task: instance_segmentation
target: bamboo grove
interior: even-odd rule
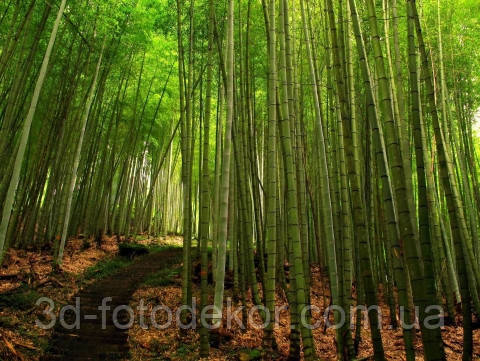
[[[312,265],[319,265],[329,289],[330,303],[344,310],[346,319],[356,315],[357,328],[344,324],[336,333],[337,359],[355,360],[360,340],[361,310],[351,315],[351,306],[366,305],[375,360],[386,360],[376,306],[385,302],[390,310],[390,326],[402,329],[406,360],[415,361],[415,338],[420,338],[426,360],[446,360],[441,330],[425,327],[425,320],[439,317],[463,327],[463,360],[473,360],[473,322],[480,314],[480,205],[478,124],[472,119],[480,104],[480,4],[474,0],[107,0],[7,0],[0,4],[0,210],[0,260],[8,248],[49,248],[59,267],[69,238],[80,233],[101,243],[104,234],[123,236],[175,233],[183,234],[183,304],[192,304],[193,261],[201,260],[201,306],[215,305],[211,323],[221,328],[226,272],[233,274],[235,302],[263,306],[273,314],[278,296],[287,298],[290,316],[289,360],[319,358],[306,307],[311,304]],[[269,321],[263,331],[263,348],[275,352],[274,322]],[[218,330],[200,329],[200,356],[209,356],[210,339]],[[417,311],[420,332],[402,325],[411,323]],[[209,269],[213,274],[213,288],[208,286]],[[333,320],[340,320],[340,311],[333,309]],[[183,318],[197,317],[184,312]]]

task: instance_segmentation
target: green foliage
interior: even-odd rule
[[[103,260],[91,267],[86,270],[82,277],[84,280],[101,279],[112,275],[131,264],[132,262],[131,260],[125,258],[118,257],[114,258]]]
[[[262,353],[260,350],[256,349],[243,349],[239,351],[239,359],[242,361],[248,361],[261,360],[262,358]]]
[[[444,58],[445,68],[450,70],[447,73],[447,87],[454,93],[460,93],[467,111],[472,115],[480,105],[480,49],[478,45],[480,41],[480,2],[473,0],[440,0],[440,9],[441,27],[443,36]],[[433,48],[438,49],[437,12],[437,0],[422,1],[423,16],[428,42]],[[434,62],[438,64],[438,51],[432,51]]]
[[[182,247],[181,245],[165,245],[153,244],[148,246],[150,253],[157,253],[162,251],[178,249]]]
[[[181,270],[181,269],[177,267],[172,269],[166,268],[159,271],[148,276],[144,282],[144,286],[158,287],[167,286],[175,283],[173,278],[177,277]]]
[[[185,357],[190,354],[194,352],[196,346],[193,344],[187,344],[183,343],[181,344],[180,344],[176,351],[176,355],[181,357]]]
[[[16,290],[12,293],[4,294],[0,295],[0,307],[11,307],[15,309],[23,310],[27,310],[35,306],[35,302],[42,296],[40,294],[26,285],[23,286]]]

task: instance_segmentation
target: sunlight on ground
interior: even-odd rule
[[[133,242],[147,246],[156,245],[161,245],[181,247],[183,246],[183,237],[176,235],[169,235],[165,236],[153,237],[146,235],[137,235],[133,237]]]

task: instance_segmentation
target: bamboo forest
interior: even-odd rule
[[[0,361],[109,360],[215,360],[480,361],[480,0],[0,0]]]

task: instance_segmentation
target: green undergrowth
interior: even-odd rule
[[[82,277],[82,281],[97,280],[113,275],[133,263],[133,262],[136,257],[140,257],[147,254],[156,253],[169,250],[177,249],[181,248],[177,245],[163,244],[154,244],[146,246],[138,243],[121,243],[119,246],[119,255],[114,257],[101,260],[96,264],[88,268],[84,273]]]
[[[246,348],[239,351],[239,359],[242,360],[254,361],[255,360],[261,360],[262,358],[262,353],[260,350],[256,349],[250,349]]]
[[[176,356],[184,358],[193,353],[194,353],[195,349],[195,347],[193,344],[189,344],[183,343],[181,344],[180,344],[176,351]]]
[[[158,244],[154,244],[156,245],[152,245],[148,246],[149,251],[150,253],[154,253],[171,250],[178,250],[182,248],[181,246],[174,244],[164,244],[160,245]]]
[[[0,307],[10,307],[16,309],[25,311],[30,309],[35,306],[35,302],[42,296],[38,292],[32,289],[26,284],[20,287],[13,292],[0,295]]]
[[[100,261],[96,264],[88,268],[84,273],[82,278],[85,281],[97,279],[101,279],[112,275],[116,273],[122,269],[130,265],[133,261],[133,259],[122,257],[117,256],[117,257],[106,259]]]
[[[165,268],[148,276],[143,283],[144,286],[159,287],[171,285],[175,283],[175,279],[179,274],[181,270],[180,266],[177,266],[173,268]]]

